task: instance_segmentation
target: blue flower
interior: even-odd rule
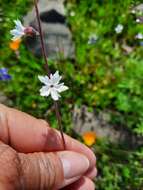
[[[140,46],[143,46],[143,41],[138,42],[140,43]]]
[[[11,77],[8,73],[8,69],[6,68],[1,68],[0,71],[0,80],[3,81],[10,80],[11,78]]]

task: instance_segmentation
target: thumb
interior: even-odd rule
[[[87,158],[83,155],[75,152],[69,151],[60,151],[62,152],[50,153],[33,153],[27,154],[19,153],[19,155],[21,166],[22,176],[20,180],[21,182],[21,186],[23,189],[36,190],[41,190],[46,189],[55,190],[66,186],[67,185],[72,183],[77,180],[88,170],[89,166],[89,162]]]

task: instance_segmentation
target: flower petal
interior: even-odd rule
[[[21,36],[19,35],[25,35],[23,34],[25,33],[18,30],[14,29],[9,32],[13,35],[19,36],[17,35]]]
[[[8,73],[8,69],[6,68],[1,68],[0,70],[0,74],[7,74]]]
[[[20,20],[16,20],[14,21],[16,25],[16,27],[15,25],[16,29],[23,31],[25,30],[25,28],[22,24]]]
[[[50,92],[50,88],[46,87],[48,86],[43,86],[40,90],[40,95],[43,96],[49,96]]]
[[[25,35],[25,31],[24,33],[25,29],[25,28],[22,24],[20,20],[16,20],[14,21],[15,23],[15,28],[9,32],[13,35],[12,41],[13,40],[14,41],[20,38],[24,35]]]
[[[52,75],[50,75],[51,83],[54,85],[58,84],[62,77],[59,75],[59,71],[57,71]]]
[[[50,86],[51,85],[50,80],[48,77],[49,76],[38,76],[38,79],[43,83],[48,86]]]
[[[97,139],[96,133],[92,131],[88,131],[84,132],[84,134],[82,136],[83,140],[86,145],[91,146],[96,142],[96,137]]]
[[[68,87],[64,85],[60,85],[58,89],[57,87],[57,90],[59,93],[65,91],[69,89]]]
[[[56,71],[53,75],[53,77],[59,77],[59,71]]]
[[[57,101],[58,100],[60,96],[57,91],[53,88],[51,88],[51,96],[53,100]]]
[[[21,38],[24,34],[24,33],[19,31],[15,29],[13,30],[10,31],[10,32],[13,36],[12,40],[14,41]]]

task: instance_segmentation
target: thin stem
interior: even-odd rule
[[[64,149],[66,149],[66,145],[65,140],[63,133],[63,130],[61,122],[61,117],[59,111],[59,106],[57,101],[54,101],[54,105],[57,119],[59,128],[61,135],[62,140]]]
[[[42,52],[45,62],[45,68],[47,71],[49,78],[50,76],[50,72],[48,64],[47,56],[46,55],[46,51],[44,43],[44,39],[41,25],[40,16],[37,4],[37,0],[34,0],[34,2],[36,13],[38,24],[40,36],[41,46]]]
[[[44,65],[48,75],[49,78],[50,76],[50,70],[48,64],[47,56],[46,55],[46,51],[44,43],[44,39],[41,25],[40,16],[37,4],[37,0],[34,0],[35,9],[36,11],[36,15],[38,23],[39,31],[40,35],[40,39],[42,52],[45,62],[45,64]],[[59,110],[58,102],[54,101],[54,103],[55,111],[58,123],[59,129],[60,131],[63,144],[63,148],[66,149],[66,145],[63,133],[63,130],[61,122],[61,118]]]

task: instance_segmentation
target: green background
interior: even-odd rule
[[[143,47],[141,44],[142,40],[134,39],[138,33],[143,33],[143,24],[136,23],[136,18],[143,15],[139,12],[135,14],[131,13],[132,8],[141,3],[141,1],[123,0],[70,0],[66,3],[67,21],[73,34],[73,38],[76,48],[76,57],[74,61],[61,59],[57,61],[49,60],[49,65],[52,72],[58,69],[64,78],[65,84],[71,89],[63,93],[60,104],[62,115],[62,120],[65,132],[72,135],[72,129],[71,114],[75,105],[79,107],[86,104],[91,112],[95,109],[99,112],[102,110],[108,109],[112,111],[110,123],[117,126],[121,126],[130,132],[130,134],[143,136]],[[17,18],[21,20],[23,16],[31,6],[32,2],[25,0],[10,0],[12,1],[4,0],[0,10],[2,20],[0,22],[1,28],[0,47],[0,66],[9,68],[9,72],[12,76],[12,80],[7,82],[1,80],[0,85],[1,89],[12,101],[12,106],[26,112],[38,117],[48,119],[53,127],[57,126],[54,112],[53,111],[53,102],[48,98],[39,97],[39,89],[41,85],[37,77],[40,74],[44,74],[42,60],[34,57],[26,48],[23,43],[20,48],[20,59],[17,59],[15,55],[9,46],[11,36],[9,32],[14,26],[13,20]],[[97,156],[98,176],[95,182],[97,190],[142,190],[143,186],[143,150],[142,146],[130,147],[130,142],[127,144],[117,143],[119,144],[112,144],[106,139],[99,139],[93,147]],[[97,43],[91,45],[87,44],[90,34],[96,34],[98,37]],[[116,34],[115,28],[118,24],[122,24],[124,27],[122,34]],[[123,48],[123,43],[132,48],[132,52],[126,52]],[[74,11],[75,16],[70,16],[71,11]],[[47,114],[44,113],[49,110]]]

